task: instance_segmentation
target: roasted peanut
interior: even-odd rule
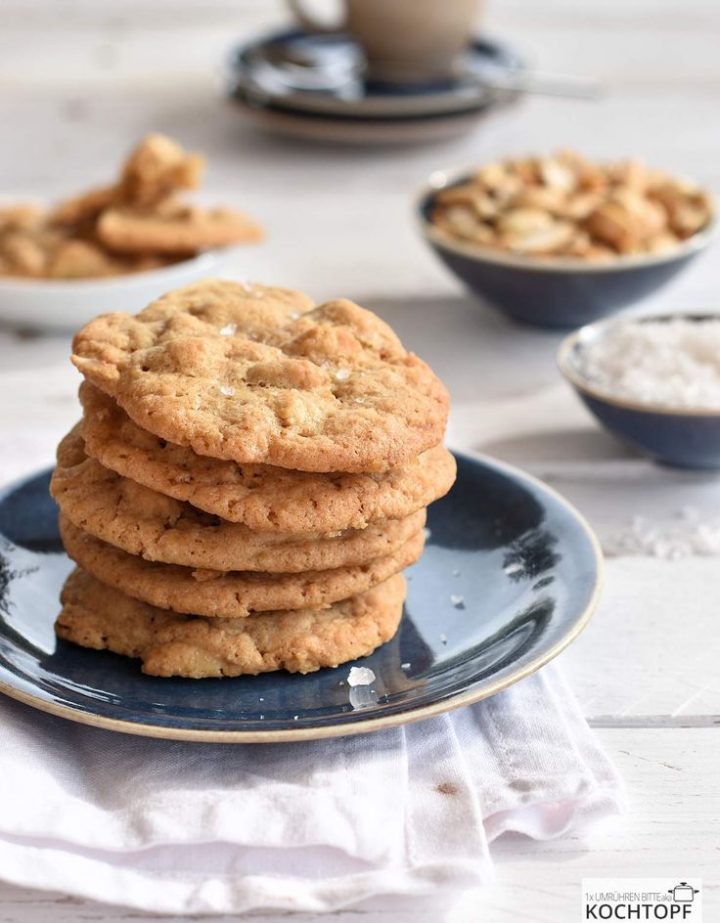
[[[438,192],[433,221],[450,235],[485,246],[536,256],[563,256],[592,261],[607,260],[620,255],[665,252],[708,225],[712,218],[712,204],[708,195],[696,184],[647,167],[641,160],[632,159],[609,165],[593,164],[577,152],[565,150],[548,157],[529,157],[485,164],[469,181]]]

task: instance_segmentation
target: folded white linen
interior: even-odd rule
[[[317,912],[344,907],[375,897],[432,895],[481,885],[492,878],[491,842],[507,830],[539,839],[585,831],[593,821],[622,810],[622,785],[557,669],[548,667],[503,693],[447,715],[373,734],[309,743],[240,746],[177,743],[115,734],[67,722],[0,698],[0,877],[10,882],[168,914],[238,913],[267,908]]]

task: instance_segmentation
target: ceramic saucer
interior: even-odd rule
[[[423,83],[401,84],[371,79],[365,73],[363,55],[351,39],[343,35],[315,35],[295,30],[282,32],[245,44],[236,50],[230,64],[228,95],[241,111],[263,127],[305,138],[366,143],[394,141],[420,141],[457,134],[470,128],[478,118],[517,99],[517,91],[494,88],[497,83],[524,72],[524,64],[513,51],[495,41],[474,39],[458,62],[452,76]]]

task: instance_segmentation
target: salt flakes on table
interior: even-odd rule
[[[668,560],[677,560],[693,556],[720,556],[720,521],[701,520],[699,512],[691,507],[685,507],[677,513],[674,520],[658,522],[654,522],[643,516],[638,515],[634,516],[628,526],[612,534],[603,542],[603,549],[610,558],[625,555],[642,555]]]

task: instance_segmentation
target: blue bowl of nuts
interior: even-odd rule
[[[676,467],[694,469],[720,469],[720,314],[688,315],[669,314],[622,320],[615,319],[586,326],[568,336],[559,347],[558,360],[560,370],[598,421],[623,442],[659,462]]]
[[[592,163],[574,152],[562,152],[551,157],[531,157],[488,164],[476,170],[436,171],[420,193],[417,209],[423,235],[443,263],[484,303],[523,323],[541,327],[569,329],[598,320],[653,293],[686,266],[710,241],[715,224],[713,203],[707,192],[692,182],[649,169],[637,161],[606,165]]]

